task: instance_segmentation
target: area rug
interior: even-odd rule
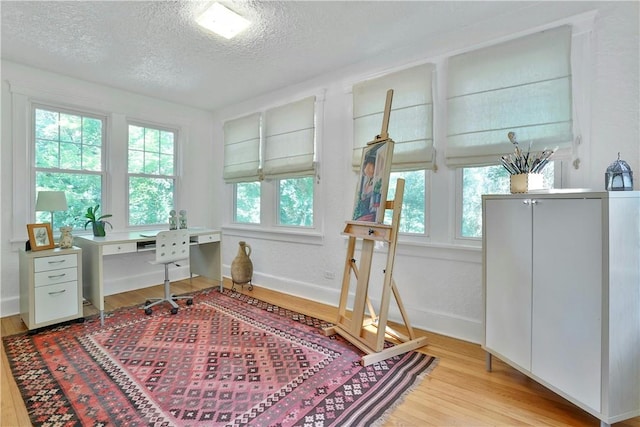
[[[340,336],[325,337],[321,329],[331,324],[225,289],[223,293],[212,289],[196,293],[193,306],[182,307],[176,316],[160,307],[147,317],[138,307],[121,309],[107,315],[104,326],[95,318],[38,332],[2,338],[10,365],[34,425],[39,426],[303,426],[312,427],[335,426],[370,426],[380,423],[388,412],[438,363],[435,358],[414,351],[364,367],[358,362],[363,354]]]

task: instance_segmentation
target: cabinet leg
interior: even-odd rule
[[[605,422],[601,420],[600,427],[611,427],[611,425],[610,424]]]
[[[491,353],[487,352],[486,351],[485,360],[485,367],[487,372],[491,372],[492,370],[492,357]]]

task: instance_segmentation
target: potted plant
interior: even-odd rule
[[[89,224],[91,224],[93,231],[93,235],[99,237],[103,237],[106,235],[105,228],[105,224],[107,224],[113,228],[113,226],[108,222],[103,219],[113,216],[110,214],[105,214],[98,217],[98,210],[100,206],[99,204],[94,207],[89,207],[86,214],[84,215],[88,220],[85,224],[84,228],[86,229]]]

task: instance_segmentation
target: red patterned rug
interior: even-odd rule
[[[358,363],[363,353],[338,335],[326,338],[320,329],[330,324],[227,290],[222,293],[212,289],[196,293],[193,306],[181,308],[177,315],[171,315],[168,310],[158,309],[149,317],[136,307],[121,309],[107,315],[103,328],[97,318],[30,334],[2,338],[10,365],[34,425],[41,426],[244,426],[367,426],[380,422],[391,408],[436,365],[435,358],[413,351],[366,367]]]

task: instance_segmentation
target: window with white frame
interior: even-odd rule
[[[298,101],[270,109],[265,112],[264,135],[264,152],[263,173],[265,179],[272,179],[277,181],[276,212],[277,212],[276,223],[283,226],[310,227],[314,226],[314,189],[315,167],[315,97],[309,97]]]
[[[481,194],[509,193],[509,173],[499,164],[501,156],[513,153],[515,147],[506,135],[512,131],[516,134],[519,147],[526,152],[540,152],[545,149],[570,149],[573,140],[572,121],[571,27],[563,26],[455,56],[448,60],[448,82],[447,105],[448,123],[446,161],[449,167],[461,168],[460,217],[458,238],[481,238]],[[547,188],[553,187],[554,168],[552,161],[544,170]]]
[[[275,184],[275,198],[266,202],[273,205],[276,215],[270,222],[277,225],[299,227],[314,227],[315,148],[315,97],[309,97],[304,99],[267,110],[263,114],[257,113],[225,122],[224,127],[224,176],[225,182],[234,185],[234,197],[233,218],[235,223],[260,224],[265,220],[261,217],[262,183],[266,181]]]
[[[38,105],[33,105],[33,119],[35,182],[35,196],[40,191],[64,191],[68,207],[67,211],[54,212],[52,226],[55,231],[61,226],[83,227],[82,218],[88,207],[103,204],[105,126],[106,118],[86,113]],[[50,212],[36,212],[36,222],[51,222]]]
[[[393,88],[393,97],[388,130],[390,138],[395,141],[389,189],[387,199],[392,198],[395,193],[395,185],[399,177],[405,179],[405,189],[400,227],[402,233],[426,234],[426,202],[427,172],[435,167],[435,154],[433,146],[433,108],[432,77],[434,70],[434,64],[424,64],[359,83],[353,86],[354,147],[352,157],[352,167],[359,171],[363,147],[380,133],[385,105],[387,91]],[[386,212],[386,223],[390,220],[390,212]]]
[[[128,222],[130,226],[164,224],[168,222],[169,214],[174,207],[176,182],[177,178],[176,168],[176,151],[177,131],[141,124],[129,123],[128,128],[128,204]]]
[[[223,177],[226,183],[234,184],[233,211],[233,221],[237,223],[252,224],[259,224],[261,220],[260,150],[261,115],[256,113],[247,116],[225,122],[224,127],[224,160]]]

